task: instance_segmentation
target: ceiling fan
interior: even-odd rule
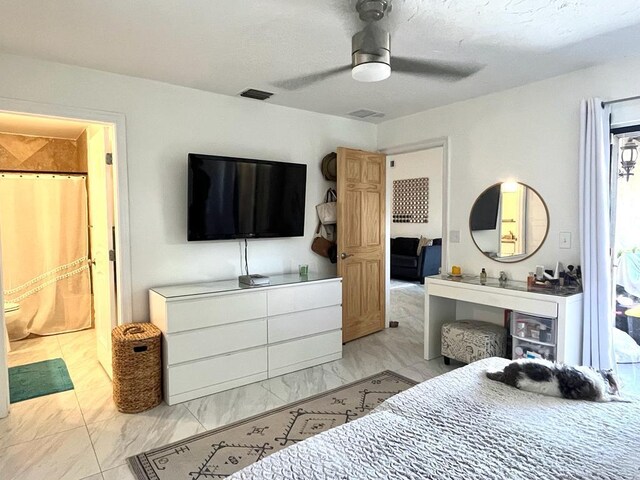
[[[365,23],[364,28],[352,37],[352,63],[316,73],[274,82],[274,86],[288,90],[296,90],[341,73],[351,70],[353,79],[363,82],[374,82],[386,79],[394,72],[453,81],[459,80],[470,76],[478,72],[484,66],[470,63],[466,64],[395,56],[391,57],[390,46],[390,34],[388,30],[381,26],[381,21],[391,10],[391,0],[357,0],[356,7],[360,20]]]

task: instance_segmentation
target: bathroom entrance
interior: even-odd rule
[[[12,402],[71,389],[91,389],[107,386],[111,374],[111,330],[118,322],[118,306],[116,250],[116,228],[114,174],[115,125],[102,123],[0,112],[0,244],[2,248],[3,311],[4,315],[0,333],[4,336]],[[38,376],[52,371],[56,373],[51,392],[44,391]]]

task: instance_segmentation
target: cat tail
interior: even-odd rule
[[[504,375],[504,371],[500,370],[496,371],[491,371],[487,370],[486,373],[487,378],[491,379],[492,380],[504,383],[505,381]]]

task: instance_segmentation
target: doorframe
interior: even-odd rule
[[[114,179],[114,210],[116,227],[115,232],[116,268],[117,296],[116,294],[118,324],[131,323],[133,318],[130,240],[129,199],[126,136],[126,119],[124,114],[59,105],[0,97],[0,112],[83,121],[89,123],[106,125],[114,129],[113,161]],[[4,335],[4,307],[0,313],[0,419],[9,414],[9,396],[7,347]],[[0,258],[0,307],[4,304],[1,281],[1,255]]]
[[[385,327],[388,328],[390,315],[390,250],[391,228],[391,196],[392,196],[389,171],[390,167],[389,160],[390,156],[422,151],[439,147],[443,149],[442,182],[442,255],[441,265],[442,271],[448,271],[450,267],[449,254],[450,196],[450,138],[445,136],[409,143],[395,145],[377,150],[387,156],[386,169],[386,240],[385,268],[388,273],[385,280],[385,294],[386,300]]]

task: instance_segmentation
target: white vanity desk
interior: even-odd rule
[[[582,293],[563,288],[557,290],[540,288],[527,289],[527,283],[509,280],[505,286],[501,287],[497,279],[489,278],[486,284],[482,285],[477,277],[452,278],[445,276],[427,277],[425,284],[425,307],[424,358],[428,360],[441,356],[441,328],[444,323],[464,319],[476,319],[468,315],[475,307],[486,310],[489,306],[495,309],[491,321],[503,325],[504,310],[512,310],[523,314],[554,319],[557,323],[557,332],[555,345],[557,361],[571,364],[580,364],[582,349]],[[477,318],[482,321],[488,318]]]

